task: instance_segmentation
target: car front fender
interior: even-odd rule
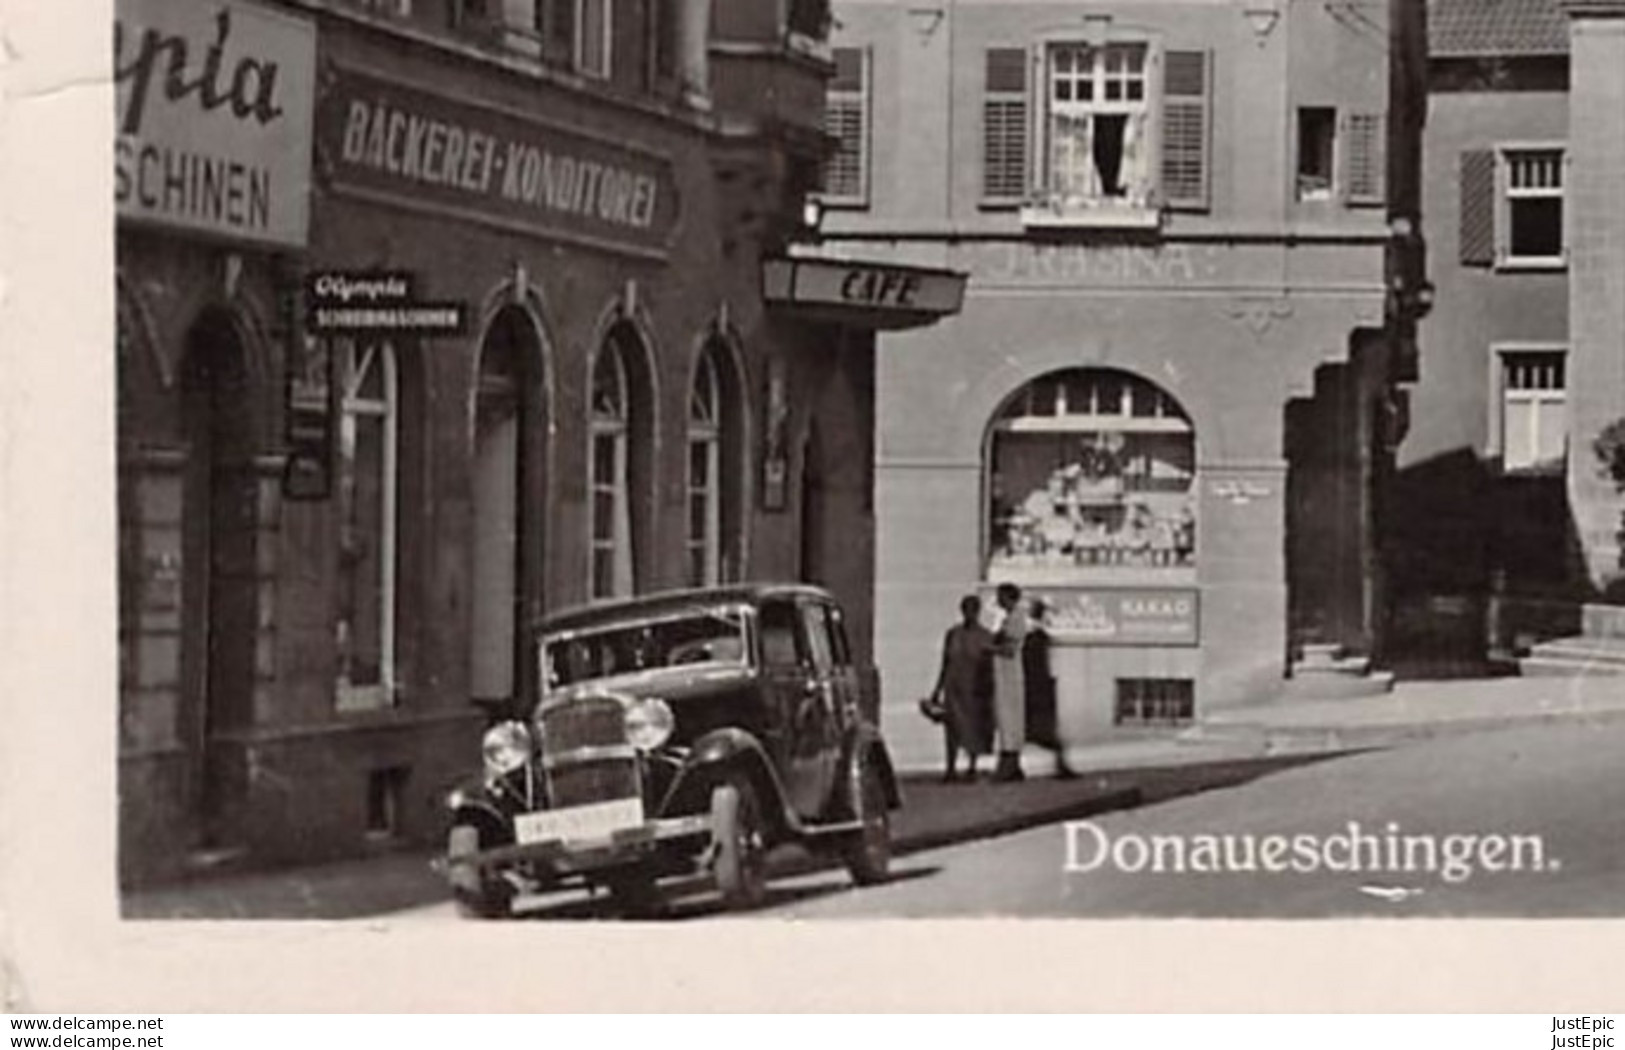
[[[798,824],[788,805],[786,793],[766,749],[759,739],[748,731],[735,727],[715,729],[695,741],[659,808],[663,814],[678,813],[707,806],[712,788],[732,775],[741,774],[748,776],[775,822],[788,830],[797,830]]]
[[[445,808],[451,814],[451,824],[466,823],[484,824],[490,833],[504,840],[510,833],[511,818],[502,806],[481,777],[468,777],[448,791],[444,799]]]

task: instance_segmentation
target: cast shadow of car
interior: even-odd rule
[[[651,910],[635,914],[620,913],[607,895],[600,892],[589,896],[574,895],[568,900],[546,899],[536,907],[515,906],[516,919],[575,920],[598,920],[605,919],[675,921],[724,916],[769,918],[774,909],[802,901],[873,888],[857,888],[839,866],[810,863],[804,855],[797,857],[774,857],[772,877],[760,906],[744,911],[731,911],[724,906],[709,875],[698,874],[665,881],[661,886],[660,904]],[[882,886],[934,876],[943,870],[937,865],[917,864],[894,867]]]

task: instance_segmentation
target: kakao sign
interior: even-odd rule
[[[115,200],[119,217],[232,239],[275,246],[302,247],[307,238],[316,34],[311,22],[234,0],[179,2],[175,0],[118,0],[115,11],[116,138],[115,149]]]
[[[419,207],[570,241],[643,254],[662,254],[677,220],[677,196],[670,163],[666,159],[522,115],[466,102],[340,67],[324,92],[317,116],[318,159],[334,186],[408,207]]]

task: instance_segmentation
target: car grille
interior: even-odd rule
[[[565,807],[641,796],[641,786],[637,759],[626,744],[622,705],[612,698],[587,697],[543,711],[540,721],[549,802],[552,807]]]
[[[547,710],[542,714],[541,725],[546,751],[553,756],[562,757],[572,750],[623,745],[625,741],[623,710],[619,700],[602,697],[585,697]]]

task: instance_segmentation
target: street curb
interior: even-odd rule
[[[1571,723],[1578,724],[1599,724],[1625,720],[1625,708],[1532,711],[1514,714],[1404,723],[1357,725],[1313,724],[1272,726],[1246,722],[1205,724],[1203,736],[1183,741],[1186,746],[1255,741],[1265,755],[1380,749],[1408,743],[1504,730]]]

